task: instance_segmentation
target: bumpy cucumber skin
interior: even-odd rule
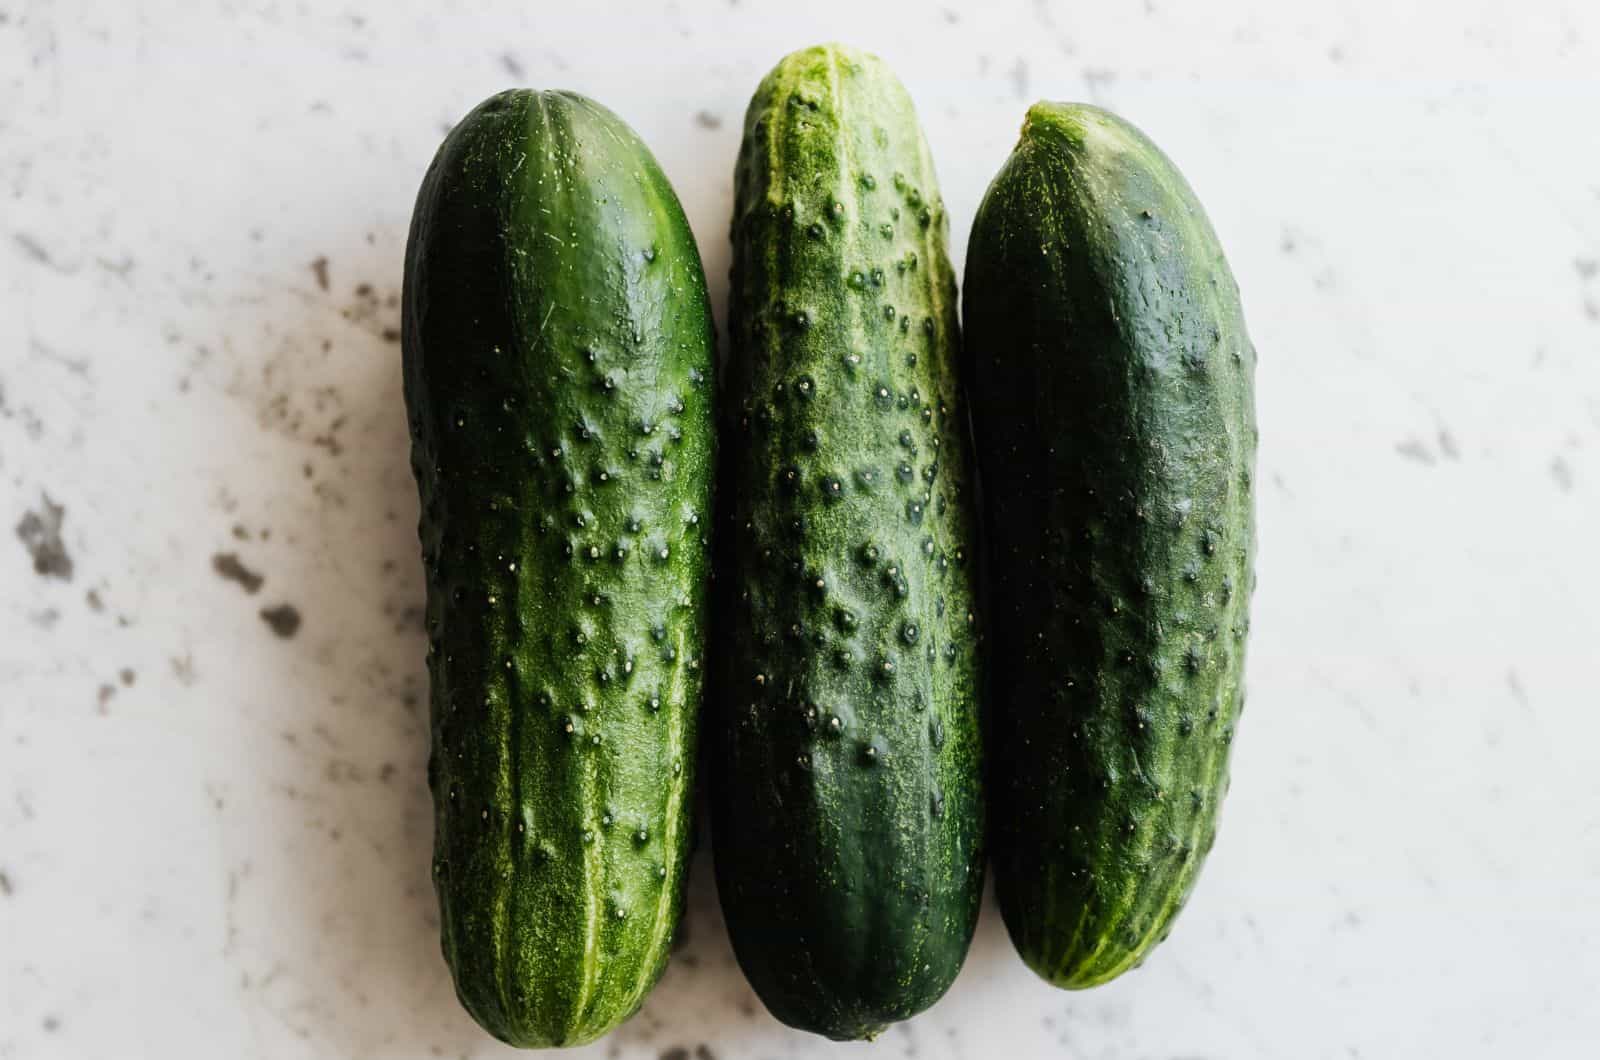
[[[945,992],[964,960],[976,920],[983,874],[983,813],[969,435],[960,389],[955,286],[933,166],[908,96],[880,60],[837,45],[788,55],[761,83],[748,109],[736,175],[730,327],[732,350],[725,391],[723,564],[717,632],[725,654],[717,674],[712,838],[720,895],[737,959],[765,1005],[784,1023],[838,1039],[867,1038],[928,1006]]]
[[[708,537],[714,468],[713,329],[699,254],[674,193],[645,145],[611,112],[574,93],[515,91],[489,98],[450,132],[422,183],[407,248],[403,312],[404,386],[422,505],[420,534],[426,571],[433,744],[428,775],[436,809],[434,873],[445,953],[462,1004],[492,1035],[519,1046],[575,1045],[595,1039],[636,1011],[663,968],[682,906],[709,574]]]
[[[982,471],[992,610],[991,786],[993,865],[1001,911],[1020,955],[1043,978],[1069,989],[1101,984],[1138,964],[1167,933],[1213,842],[1242,688],[1254,541],[1252,478],[1257,435],[1253,407],[1254,349],[1245,331],[1238,291],[1214,232],[1185,180],[1153,144],[1130,125],[1093,107],[1040,103],[1030,110],[1019,144],[983,199],[969,243],[965,288],[966,362]]]

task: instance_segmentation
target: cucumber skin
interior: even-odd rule
[[[983,199],[969,245],[965,287],[966,363],[982,469],[994,644],[990,780],[993,866],[1001,912],[1020,955],[1043,978],[1069,989],[1101,984],[1137,964],[1167,934],[1214,839],[1234,728],[1240,710],[1254,543],[1252,484],[1256,439],[1252,379],[1256,356],[1244,326],[1238,291],[1209,222],[1183,177],[1150,141],[1122,120],[1092,107],[1042,103],[1030,109],[1020,142]]]
[[[636,1010],[664,967],[683,900],[703,644],[714,445],[711,375],[714,335],[699,255],[675,195],[647,149],[617,116],[575,93],[512,91],[487,99],[448,135],[422,182],[408,243],[403,304],[404,387],[422,507],[419,529],[426,573],[433,748],[428,773],[436,810],[434,873],[444,949],[461,1003],[487,1031],[515,1046],[573,1045],[594,1040]]]
[[[947,220],[911,101],[880,60],[839,46],[820,46],[785,57],[761,84],[748,107],[736,177],[724,481],[717,641],[726,648],[716,679],[718,745],[713,755],[713,846],[721,900],[737,960],[768,1009],[786,1024],[837,1039],[864,1038],[927,1007],[946,991],[965,958],[977,916],[983,873],[983,812],[969,435],[959,387],[959,337],[953,272],[945,251]]]

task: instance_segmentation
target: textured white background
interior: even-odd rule
[[[1055,992],[1020,966],[990,905],[964,972],[945,1001],[870,1047],[880,1056],[1134,1058],[1589,1057],[1600,1037],[1600,736],[1594,660],[1600,637],[1600,80],[1600,9],[1588,2],[1282,3],[671,2],[0,2],[0,1057],[484,1057],[504,1055],[456,1006],[438,949],[430,883],[421,586],[394,328],[406,224],[419,178],[445,128],[482,97],[513,83],[581,89],[619,111],[659,153],[698,234],[720,315],[726,289],[731,167],[748,93],[782,53],[836,37],[884,54],[916,97],[940,170],[959,262],[974,207],[1034,98],[1088,99],[1119,110],[1168,149],[1205,200],[1238,274],[1260,358],[1260,579],[1246,712],[1220,842],[1178,929],[1143,969],[1090,994]],[[807,1058],[844,1048],[785,1030],[764,1013],[732,963],[703,849],[692,882],[687,941],[640,1016],[583,1056]],[[265,579],[254,594],[213,569],[225,553]],[[259,612],[287,603],[304,621],[280,637]]]

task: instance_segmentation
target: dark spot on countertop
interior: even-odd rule
[[[264,576],[248,568],[235,553],[219,553],[212,556],[212,567],[216,574],[225,580],[236,582],[248,593],[253,594],[259,591],[264,582]]]
[[[113,685],[108,683],[102,683],[99,687],[97,693],[97,713],[104,715],[108,713],[108,705],[118,689]]]
[[[1416,438],[1409,438],[1395,445],[1396,452],[1403,458],[1417,462],[1427,466],[1433,466],[1436,462],[1435,456],[1422,441]]]
[[[393,621],[393,629],[395,633],[408,633],[419,634],[426,633],[426,614],[425,605],[419,604],[397,605],[393,600],[385,603],[383,610],[384,615]]]
[[[945,8],[941,10],[941,14],[945,22],[950,25],[954,25],[960,22],[960,15],[958,11],[952,8]]]
[[[676,1046],[663,1051],[659,1055],[659,1060],[689,1060],[690,1052],[688,1048],[680,1046]]]
[[[1436,433],[1440,451],[1445,458],[1452,461],[1459,461],[1461,456],[1459,445],[1453,434],[1448,427],[1441,426]]]
[[[329,268],[329,259],[325,256],[319,256],[310,263],[310,267],[314,275],[319,289],[325,292],[330,289]]]
[[[1084,68],[1083,76],[1088,94],[1092,100],[1099,99],[1102,90],[1110,87],[1115,84],[1118,79],[1118,75],[1114,70],[1102,68]]]
[[[387,342],[398,342],[401,336],[399,325],[399,310],[400,294],[398,290],[391,290],[381,295],[371,283],[363,282],[354,287],[354,299],[341,310],[341,315],[345,320],[364,327]]]
[[[9,876],[4,870],[0,870],[0,897],[10,897],[15,893],[13,884]]]
[[[75,358],[66,355],[36,338],[29,340],[29,350],[35,357],[60,366],[68,372],[81,378],[87,378],[89,374],[89,361],[85,358]]]
[[[345,415],[340,415],[331,422],[325,432],[315,435],[312,439],[312,444],[317,447],[325,449],[330,455],[336,457],[342,454],[344,448],[338,437],[337,433],[346,423]]]
[[[1531,706],[1519,674],[1515,667],[1510,667],[1505,674],[1508,688],[1514,700],[1526,710]]]
[[[712,130],[720,128],[722,124],[722,118],[713,112],[702,109],[695,114],[695,123],[702,128]]]
[[[1549,471],[1552,478],[1563,492],[1570,492],[1574,485],[1574,476],[1571,466],[1564,457],[1558,454],[1551,459],[1549,466]]]
[[[60,1029],[61,1024],[59,1019],[54,1016],[46,1016],[42,1021],[41,1025],[44,1030],[49,1033],[54,1033]]]
[[[90,588],[85,595],[85,602],[91,611],[97,613],[101,613],[106,609],[102,598],[98,590]]]
[[[241,524],[235,524],[232,528],[232,535],[237,540],[245,541],[250,539],[250,534],[247,528]]]
[[[97,266],[125,281],[136,266],[136,261],[130,255],[125,255],[119,260],[115,260],[98,256],[95,260]]]
[[[11,419],[19,419],[28,438],[36,441],[42,438],[44,433],[44,422],[33,409],[27,406],[13,407],[7,403],[4,386],[0,384],[0,418]]]
[[[38,510],[26,512],[15,528],[16,535],[30,554],[35,572],[42,577],[54,577],[69,581],[73,572],[73,562],[64,545],[61,534],[65,513],[65,507],[54,503],[43,493]]]
[[[328,783],[336,785],[347,783],[364,783],[366,778],[364,770],[356,763],[348,760],[336,758],[328,758],[324,768],[324,778]]]
[[[1594,279],[1600,272],[1600,260],[1580,257],[1574,260],[1574,266],[1580,280],[1586,281]]]
[[[44,245],[31,235],[21,232],[15,232],[13,238],[16,245],[25,257],[37,264],[53,266],[53,260]]]
[[[524,79],[526,74],[523,64],[512,52],[504,52],[499,56],[500,66],[511,76],[518,79]]]
[[[119,672],[119,678],[122,684],[126,687],[130,687],[135,683],[137,676],[136,671],[129,667],[124,667]]]
[[[1014,96],[1021,101],[1029,97],[1030,82],[1029,71],[1026,61],[1019,56],[1011,68],[1009,75],[1011,82]]]
[[[299,629],[302,620],[298,609],[288,603],[260,610],[260,616],[277,636],[287,639],[293,637]]]
[[[708,1045],[703,1043],[696,1046],[695,1051],[695,1057],[699,1060],[715,1060],[715,1055]]]
[[[196,679],[197,673],[192,653],[186,653],[181,656],[172,656],[169,661],[174,678],[183,686],[192,686]]]
[[[60,619],[60,611],[52,606],[30,613],[29,618],[30,622],[39,628],[47,631],[53,629]]]

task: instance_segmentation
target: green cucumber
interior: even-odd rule
[[[713,769],[713,844],[720,896],[737,959],[764,1004],[784,1023],[839,1039],[864,1038],[927,1007],[946,991],[965,958],[979,908],[983,837],[970,445],[959,383],[959,338],[954,280],[946,249],[947,220],[928,151],[906,91],[878,59],[843,47],[822,45],[787,56],[761,83],[748,109],[736,175],[724,483],[726,504],[719,598],[718,740]]]
[[[677,199],[647,148],[617,116],[572,93],[512,91],[487,99],[448,135],[421,185],[408,242],[403,305],[404,386],[422,506],[420,532],[426,574],[433,747],[428,774],[436,808],[434,873],[446,956],[462,1003],[485,1030],[521,1046],[574,1045],[602,1035],[637,1009],[664,966],[682,906],[709,573],[708,536],[714,459],[712,372],[714,334],[699,254]]]
[[[1017,147],[990,187],[972,227],[965,286],[966,364],[982,473],[991,591],[994,682],[991,712],[993,863],[1000,910],[1026,964],[1052,983],[1073,989],[1102,983],[1137,965],[1168,932],[1213,841],[1235,723],[1243,704],[1242,677],[1254,548],[1252,477],[1256,441],[1252,381],[1256,353],[1245,331],[1238,291],[1212,227],[1184,179],[1157,147],[1127,123],[1093,107],[1041,103],[1030,109]]]

